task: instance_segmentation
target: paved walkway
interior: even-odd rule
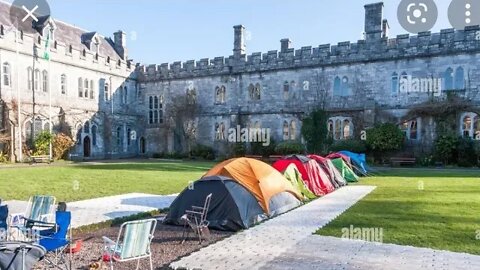
[[[198,269],[207,270],[212,269],[279,270],[354,269],[377,270],[392,269],[440,269],[480,269],[480,256],[421,248],[359,241],[345,240],[339,238],[311,235],[319,228],[324,226],[373,190],[375,187],[359,186],[352,186],[343,188],[315,201],[251,229],[240,233],[203,249],[169,265],[175,269]]]
[[[164,195],[166,196],[137,193],[107,197],[68,203],[67,204],[68,210],[72,211],[72,226],[75,228],[81,227],[87,225],[95,224],[114,219],[134,215],[140,213],[148,212],[169,207],[177,195]],[[28,202],[20,201],[6,201],[5,203],[9,205],[10,213],[20,213],[25,211]]]
[[[227,269],[231,270],[238,269],[260,269],[296,245],[300,242],[312,236],[313,232],[327,224],[372,191],[376,187],[364,186],[351,186],[343,188],[283,215],[267,221],[260,225],[239,233],[190,255],[170,265],[173,269]],[[294,269],[305,269],[300,266],[295,266]]]
[[[281,270],[300,269],[304,270],[317,269],[360,269],[371,270],[375,269],[382,270],[387,269],[391,270],[418,269],[444,270],[459,269],[480,269],[480,256],[421,248],[412,247],[389,244],[381,244],[369,242],[348,240],[343,240],[338,238],[321,236],[311,236],[299,242],[276,258],[270,261],[259,269],[266,270]]]

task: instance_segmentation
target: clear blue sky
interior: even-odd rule
[[[374,0],[299,0],[292,1],[280,0],[243,0],[239,1],[229,0],[49,0],[53,17],[88,30],[97,31],[106,36],[111,36],[114,31],[121,29],[129,34],[128,45],[130,57],[143,64],[158,64],[176,61],[196,60],[231,55],[233,47],[233,25],[243,24],[251,34],[251,39],[247,43],[247,53],[280,49],[280,39],[288,37],[292,39],[294,48],[346,41],[355,41],[360,39],[364,22],[364,4],[379,2]],[[385,17],[389,20],[391,28],[390,36],[407,33],[400,26],[396,17],[397,7],[401,0],[385,0]],[[439,19],[433,31],[451,27],[448,21],[447,13],[450,0],[435,0],[439,9]]]

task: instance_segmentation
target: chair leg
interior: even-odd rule
[[[190,234],[190,230],[187,230],[187,228],[185,228],[182,234],[182,238],[183,238],[181,242],[182,246],[183,245],[189,236]]]
[[[150,269],[153,270],[153,264],[152,260],[152,256],[151,253],[149,257],[150,265]]]
[[[138,259],[137,262],[136,270],[140,269],[139,268],[140,263],[140,259]]]

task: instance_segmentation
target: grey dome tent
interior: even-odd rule
[[[185,213],[186,210],[190,210],[192,206],[202,206],[207,196],[212,192],[212,197],[209,210],[207,216],[209,223],[209,227],[213,229],[228,231],[237,231],[248,228],[265,219],[268,217],[264,212],[259,203],[251,193],[236,181],[232,179],[220,176],[210,176],[194,182],[192,189],[186,188],[174,201],[170,207],[170,210],[163,223],[174,225],[183,225],[181,218]]]

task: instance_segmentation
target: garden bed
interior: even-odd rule
[[[232,232],[211,231],[211,237],[199,244],[198,240],[192,233],[185,243],[181,244],[182,239],[183,227],[165,225],[159,222],[156,229],[154,238],[151,245],[153,265],[155,269],[168,269],[168,265],[174,261],[213,243],[223,239],[233,234]],[[103,247],[103,242],[102,237],[106,236],[113,240],[117,238],[120,226],[119,224],[111,227],[95,230],[97,231],[86,232],[74,235],[74,238],[83,240],[83,246],[80,252],[74,255],[74,265],[73,269],[84,270],[88,270],[91,263],[95,262],[99,262],[102,255]],[[136,261],[115,263],[115,269],[122,270],[127,270],[136,269]],[[141,260],[139,269],[149,269],[149,263],[148,258]],[[107,269],[107,262],[102,269]]]

